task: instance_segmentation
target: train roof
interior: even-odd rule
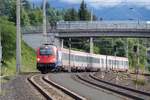
[[[71,53],[74,53],[78,55],[85,55],[83,56],[92,55],[90,54],[92,53],[90,53],[79,51],[71,50]],[[117,56],[116,55],[116,59],[124,59],[128,60],[128,58],[126,57],[121,57]],[[97,54],[92,54],[93,55],[94,56],[98,56],[105,57],[106,55]],[[63,48],[62,50],[66,52],[68,52],[70,50],[68,49]],[[115,56],[109,55],[106,56],[109,58],[111,58],[115,57]]]
[[[38,48],[50,47],[57,47],[55,45],[49,44],[44,44],[42,45]]]
[[[50,48],[58,48],[54,45],[50,45],[52,44],[47,45],[43,44],[45,45],[41,45],[41,46],[37,48],[37,50],[43,48],[47,48],[45,47]]]

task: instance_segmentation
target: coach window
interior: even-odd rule
[[[64,60],[65,58],[65,56],[63,52],[62,57]]]
[[[83,55],[83,62],[85,62],[85,57]]]
[[[116,66],[118,66],[118,61],[116,61]]]
[[[80,61],[80,57],[78,55],[77,57],[77,61]]]
[[[122,62],[122,67],[123,65],[123,60]]]
[[[66,61],[67,57],[66,53],[63,53],[63,57]]]
[[[80,61],[80,57],[78,55],[77,57],[77,61],[79,62]]]
[[[109,65],[111,65],[111,60],[108,60]]]
[[[79,56],[75,55],[75,61],[78,61],[78,57]]]
[[[80,62],[83,62],[83,58],[84,57],[80,56]]]
[[[99,63],[99,59],[97,58],[96,57],[96,62]]]
[[[83,56],[81,56],[81,62],[83,62]]]
[[[114,60],[114,67],[116,64],[116,60]]]
[[[92,58],[92,62],[95,63],[95,58]]]
[[[82,56],[82,62],[84,62],[84,56]]]
[[[113,60],[111,60],[111,65],[113,65]]]
[[[68,54],[64,53],[64,58],[67,59],[67,55]]]
[[[118,66],[120,66],[120,61],[118,61]]]
[[[126,61],[126,66],[128,66],[128,61]]]
[[[102,66],[104,63],[103,59],[102,58],[101,60]]]
[[[112,59],[112,65],[114,65],[114,61]]]
[[[80,55],[79,57],[79,61],[81,62],[82,61],[82,57]]]
[[[79,57],[78,55],[77,60],[80,61],[80,56]]]
[[[95,64],[96,62],[96,58],[93,58],[94,62]]]
[[[126,61],[124,61],[124,66],[126,66]]]
[[[86,62],[86,57],[84,55],[84,62]]]
[[[101,64],[101,60],[99,58],[99,64]]]
[[[119,61],[117,61],[117,66],[119,66]]]
[[[73,61],[73,55],[71,53],[70,59]]]

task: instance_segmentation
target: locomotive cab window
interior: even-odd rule
[[[40,55],[54,55],[54,50],[53,52],[52,48],[40,48]]]

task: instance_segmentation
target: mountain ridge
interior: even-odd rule
[[[92,7],[88,5],[88,9],[94,13],[98,18],[98,19],[109,20],[132,20],[136,21],[140,20],[145,21],[149,21],[150,19],[150,9],[145,9],[147,8],[133,5],[117,5],[113,7],[101,7],[97,8],[97,9]],[[57,9],[66,9],[73,8],[78,9],[80,5],[81,4],[72,4],[66,3],[59,1],[55,2],[57,1],[51,0],[53,1],[49,1],[49,5],[50,3],[51,7],[53,7]],[[36,5],[40,6],[42,2],[38,0],[36,0]],[[29,2],[34,3],[33,1],[35,0],[33,0]]]

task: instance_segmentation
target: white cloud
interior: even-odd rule
[[[147,8],[148,9],[150,9],[150,1],[148,0],[127,0],[127,3],[131,5],[134,5]]]
[[[59,1],[64,2],[72,4],[80,4],[82,0],[61,0]]]
[[[108,7],[112,7],[118,5],[134,5],[144,7],[148,9],[150,9],[150,0],[84,0],[88,5],[94,7],[95,8]],[[64,2],[72,4],[80,4],[82,0],[61,0],[59,1]]]
[[[86,0],[86,1],[88,4],[89,5],[96,8],[105,7],[110,7],[115,6],[121,4],[122,0]]]

